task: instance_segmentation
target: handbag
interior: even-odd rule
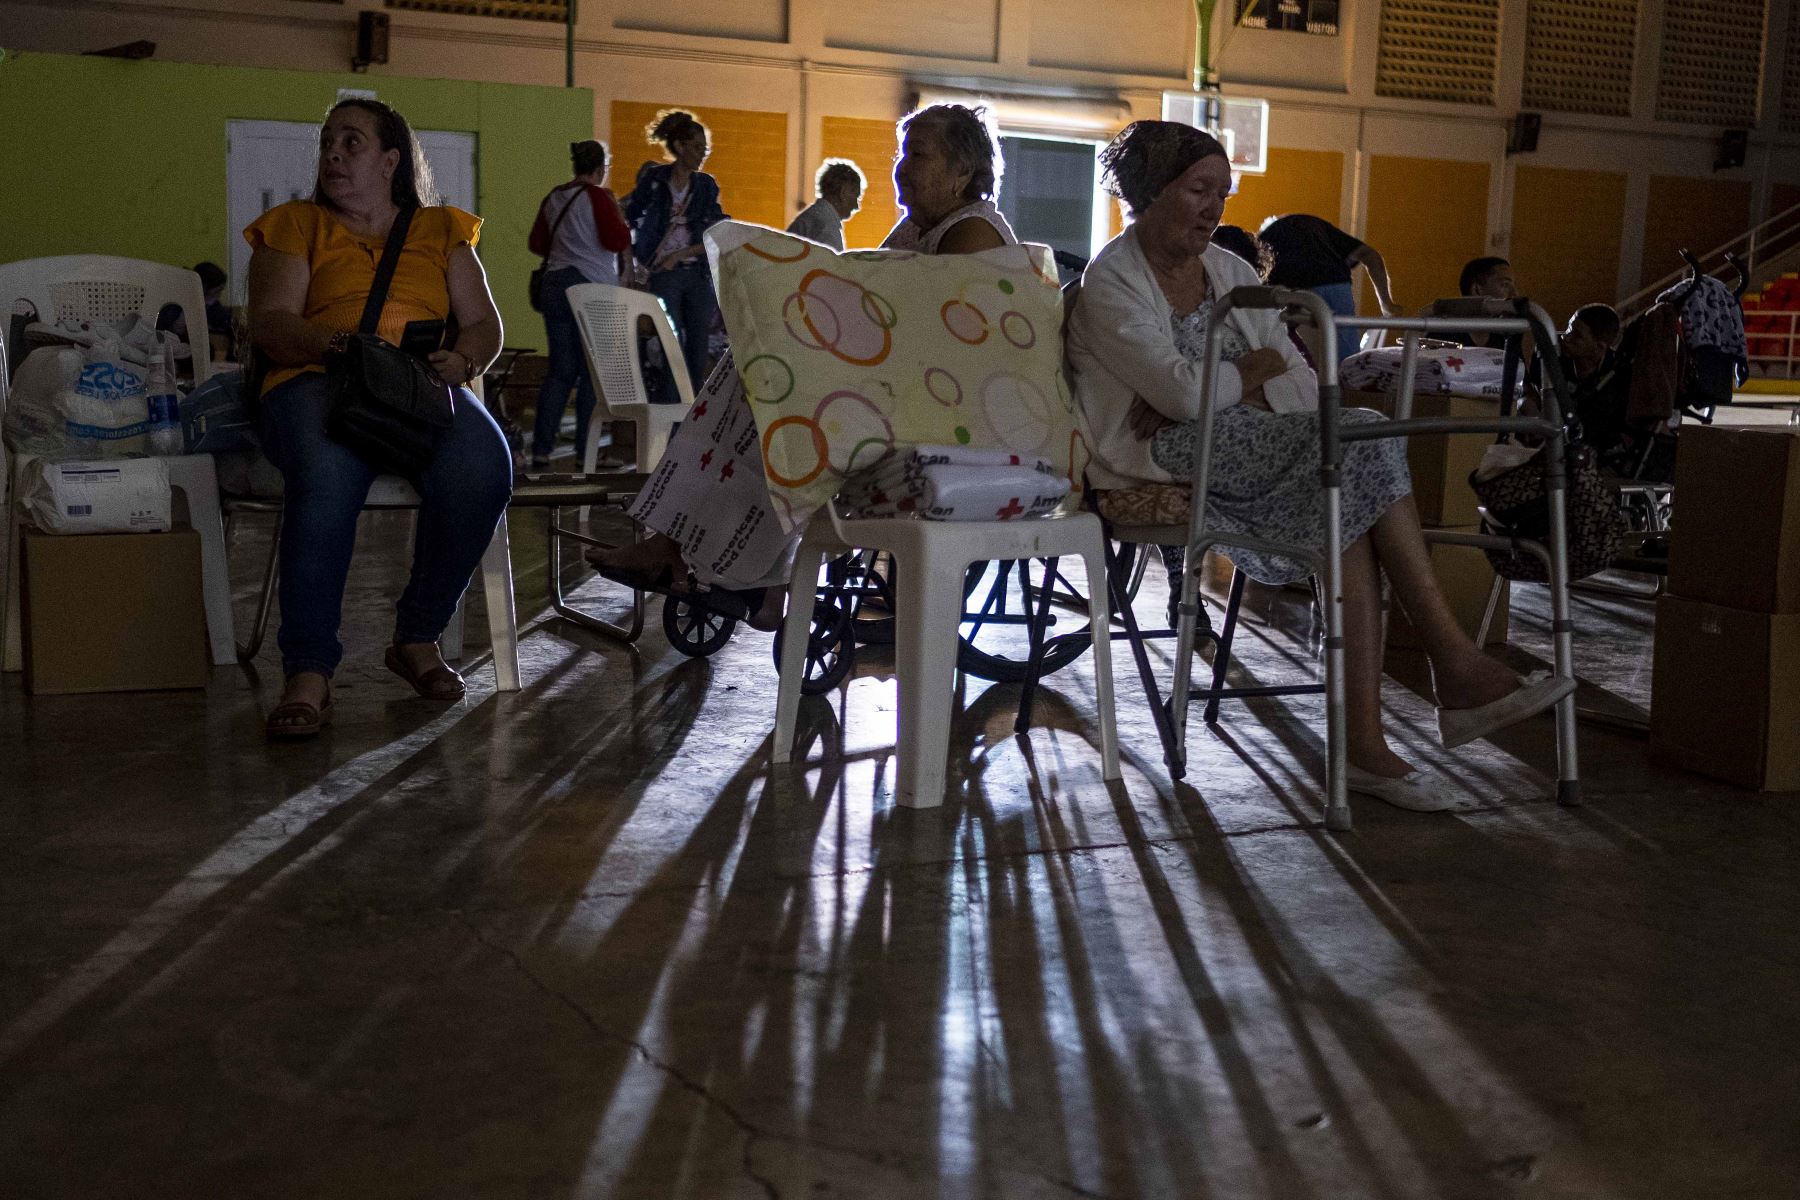
[[[1626,518],[1613,491],[1602,476],[1591,448],[1571,441],[1567,455],[1568,467],[1565,500],[1568,576],[1571,582],[1604,570],[1620,552],[1628,535]],[[1549,504],[1543,474],[1545,448],[1540,448],[1530,459],[1484,480],[1475,472],[1469,482],[1493,521],[1506,535],[1548,543],[1550,529]],[[1485,551],[1497,574],[1514,581],[1544,583],[1549,581],[1547,564],[1529,551],[1491,550]]]
[[[330,399],[326,430],[329,436],[381,470],[416,480],[430,464],[454,419],[454,392],[423,361],[380,339],[375,332],[415,208],[408,206],[394,219],[356,335],[327,359]]]
[[[528,296],[530,305],[533,310],[540,313],[544,311],[542,294],[544,279],[547,274],[548,251],[541,257],[539,265],[530,272],[528,280]],[[586,189],[580,187],[565,205],[552,225],[549,234],[549,243],[553,248],[555,235],[563,220]]]

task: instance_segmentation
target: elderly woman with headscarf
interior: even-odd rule
[[[1101,155],[1109,192],[1123,200],[1134,222],[1089,264],[1067,334],[1072,382],[1095,442],[1090,481],[1097,489],[1190,478],[1196,450],[1205,341],[1213,307],[1231,288],[1259,283],[1255,268],[1211,242],[1233,184],[1229,161],[1221,144],[1198,129],[1167,121],[1139,121],[1125,129]],[[1432,666],[1444,743],[1456,746],[1548,708],[1570,690],[1567,680],[1522,681],[1507,667],[1482,653],[1457,624],[1431,571],[1411,488],[1402,440],[1348,442],[1341,474],[1350,789],[1420,812],[1450,808],[1451,802],[1429,777],[1393,752],[1382,733],[1379,691],[1382,665],[1380,579],[1384,571],[1426,645]],[[1320,549],[1325,545],[1316,378],[1271,309],[1232,309],[1221,332],[1223,355],[1213,402],[1213,452],[1207,508],[1208,528]],[[1308,569],[1291,559],[1232,548],[1233,565],[1267,584],[1304,579]],[[1345,426],[1381,421],[1380,413],[1357,409],[1342,413]]]

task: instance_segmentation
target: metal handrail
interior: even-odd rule
[[[1790,234],[1796,236],[1779,247],[1783,251],[1800,246],[1800,204],[1795,204],[1721,245],[1698,256],[1701,267],[1709,273],[1727,264],[1726,255],[1737,254],[1745,261],[1748,270],[1752,272],[1770,255],[1769,243]],[[1622,318],[1629,319],[1657,295],[1685,278],[1688,268],[1684,266],[1673,271],[1623,300],[1616,306]],[[1784,225],[1774,237],[1767,236],[1776,225]]]

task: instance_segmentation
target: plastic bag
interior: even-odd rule
[[[148,427],[144,367],[129,362],[117,338],[110,336],[88,347],[44,347],[32,352],[18,368],[13,381],[5,419],[5,442],[16,452],[57,460],[129,457],[145,454]]]
[[[159,458],[128,460],[51,463],[38,460],[30,464],[19,496],[30,522],[45,532],[63,534],[118,532],[165,532],[171,528],[171,484],[166,464]]]
[[[1507,441],[1499,441],[1487,447],[1478,468],[1472,475],[1471,483],[1485,482],[1529,461],[1535,456],[1535,449]]]

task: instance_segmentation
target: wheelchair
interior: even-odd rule
[[[1032,625],[1036,622],[1044,640],[1036,675],[1052,674],[1082,655],[1092,644],[1084,617],[1078,630],[1055,632],[1060,620],[1054,609],[1086,605],[1052,559],[972,563],[963,580],[964,620],[959,631],[958,670],[990,682],[1023,682],[1034,673],[1031,658]],[[802,685],[802,694],[819,695],[835,689],[852,672],[857,646],[891,645],[894,639],[893,564],[878,552],[861,550],[832,559],[820,572]],[[708,657],[722,649],[734,634],[739,621],[705,606],[700,598],[664,597],[662,627],[671,647],[690,657]],[[774,636],[773,658],[779,664],[783,634]],[[1131,589],[1133,595],[1143,572],[1140,564]]]

